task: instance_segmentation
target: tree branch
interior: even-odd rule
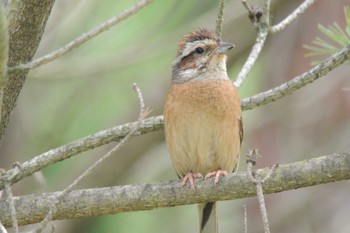
[[[226,4],[226,0],[220,0],[219,2],[219,6],[217,18],[216,23],[216,34],[220,37],[221,37],[223,26],[224,11],[225,9]]]
[[[249,172],[238,172],[222,178],[219,184],[214,187],[212,179],[198,181],[194,192],[189,186],[185,187],[181,187],[181,180],[151,184],[130,185],[91,189],[79,190],[73,191],[67,195],[57,207],[57,211],[53,219],[69,219],[86,217],[107,214],[114,214],[124,212],[146,210],[205,202],[224,200],[230,200],[255,196],[256,194],[255,184],[251,180],[249,176]],[[350,151],[278,166],[270,177],[263,184],[263,193],[269,194],[321,184],[350,179]],[[54,193],[45,193],[37,195],[33,195],[14,197],[19,226],[38,222],[45,216],[50,205],[60,192]],[[11,218],[9,206],[5,198],[0,199],[0,221],[6,226],[11,226]],[[263,177],[269,173],[270,168],[256,170],[256,175]]]
[[[327,59],[323,62],[304,73],[281,85],[269,90],[247,98],[243,99],[241,104],[244,106],[244,110],[252,109],[258,106],[267,104],[283,97],[291,94],[297,90],[325,75],[343,63],[350,58],[350,44],[343,48],[338,52]]]
[[[282,21],[276,25],[272,26],[271,25],[270,32],[273,33],[278,32],[282,30],[291,23],[300,15],[304,13],[316,0],[306,0],[297,8],[289,15]]]
[[[235,86],[240,87],[244,80],[247,78],[248,74],[252,68],[260,53],[263,47],[267,37],[268,33],[268,31],[266,27],[259,27],[258,35],[256,39],[256,41],[244,65],[240,71],[235,82],[234,83]]]
[[[15,66],[15,65],[29,62],[32,58],[37,49],[43,33],[45,26],[53,5],[55,1],[49,0],[22,0],[20,1],[16,1],[17,4],[15,9],[9,13],[8,31],[9,35],[9,55],[8,66]],[[16,104],[17,98],[24,84],[28,71],[22,71],[17,73],[8,75],[8,81],[5,86],[2,101],[2,109],[0,121],[0,145],[2,140],[12,112]]]
[[[42,154],[37,156],[32,159],[12,168],[2,175],[0,173],[0,189],[1,191],[4,187],[5,180],[3,179],[6,175],[8,183],[12,184],[36,172],[41,170],[45,167],[52,164],[83,152],[109,143],[115,141],[120,141],[134,129],[138,122],[129,123],[111,128],[111,129],[104,130],[94,134],[75,141],[60,147],[48,151]],[[139,135],[158,130],[163,128],[163,119],[162,115],[157,117],[151,117],[141,121],[140,127],[136,133]]]
[[[115,141],[119,141],[129,133],[137,122],[132,122],[99,132],[68,144],[48,151],[7,171],[6,174],[9,183],[12,184],[44,168],[49,165],[86,151],[109,143]],[[307,72],[279,86],[251,97],[246,98],[242,100],[241,105],[243,110],[248,110],[263,105],[267,104],[290,94],[308,84],[323,76],[350,58],[350,45],[348,45],[340,51],[327,59]],[[143,120],[138,131],[139,135],[159,130],[163,128],[163,116],[156,116]],[[0,175],[0,189],[1,191],[4,187],[5,180]]]
[[[9,68],[10,73],[21,70],[26,70],[33,69],[46,64],[62,56],[67,53],[73,49],[78,47],[84,43],[110,28],[120,22],[126,19],[130,16],[136,13],[144,7],[152,2],[154,0],[142,0],[137,3],[117,16],[115,16],[110,19],[97,27],[88,32],[83,34],[63,47],[51,53],[30,62],[26,64],[22,64],[14,66]]]
[[[98,167],[122,147],[131,137],[138,129],[142,120],[143,120],[147,113],[145,109],[144,99],[140,90],[134,82],[133,87],[137,95],[139,102],[139,114],[137,123],[134,127],[123,139],[118,142],[118,144],[107,153],[99,159],[92,165],[87,169],[67,187],[59,194],[53,202],[51,202],[50,208],[47,214],[44,219],[40,222],[39,226],[33,231],[36,233],[40,233],[47,225],[52,219],[57,210],[57,206],[62,200],[65,197],[85,178],[98,168]]]
[[[248,15],[250,19],[257,29],[258,33],[255,43],[245,63],[239,73],[234,84],[235,86],[239,88],[243,82],[247,77],[249,73],[256,61],[263,47],[265,42],[268,35],[269,19],[270,4],[270,0],[266,0],[264,10],[253,6],[248,5],[248,3],[244,0],[242,2],[242,3],[248,11]]]

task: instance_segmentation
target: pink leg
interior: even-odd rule
[[[195,190],[194,179],[195,178],[201,178],[203,177],[202,174],[198,173],[193,173],[189,172],[183,179],[182,184],[182,186],[185,186],[187,182],[187,180],[190,184],[191,189],[194,190]]]
[[[209,177],[215,176],[214,183],[215,184],[217,184],[219,181],[220,174],[221,175],[227,176],[228,175],[227,171],[223,170],[216,170],[218,171],[211,172],[206,175],[205,178],[206,179],[211,178]]]

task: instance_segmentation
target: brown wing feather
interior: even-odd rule
[[[243,128],[243,124],[242,115],[239,120],[239,132],[240,140],[240,144],[242,144],[244,133]]]

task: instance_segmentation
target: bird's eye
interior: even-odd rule
[[[196,53],[201,54],[205,51],[204,50],[202,47],[198,47],[195,49]]]

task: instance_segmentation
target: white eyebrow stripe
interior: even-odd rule
[[[184,57],[190,54],[193,50],[193,48],[197,47],[199,45],[205,45],[211,43],[217,43],[214,40],[210,39],[207,39],[203,40],[191,42],[186,43],[186,44],[180,56],[180,57]]]

